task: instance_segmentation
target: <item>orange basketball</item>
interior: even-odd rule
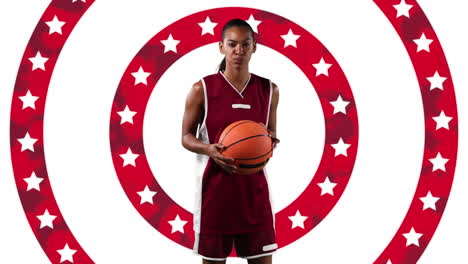
[[[241,120],[231,124],[225,128],[219,138],[218,142],[226,147],[222,153],[225,156],[234,158],[239,168],[238,173],[244,175],[252,174],[261,170],[265,166],[272,154],[272,140],[266,128],[262,124],[248,120]]]

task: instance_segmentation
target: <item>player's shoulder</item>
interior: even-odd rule
[[[206,82],[207,81],[209,81],[213,79],[220,78],[220,76],[219,72],[211,74],[210,74],[203,77],[202,80]]]
[[[192,89],[195,94],[199,96],[204,96],[204,91],[206,83],[212,83],[211,81],[216,78],[218,78],[218,73],[216,73],[214,74],[206,75],[197,81],[192,85]]]
[[[196,100],[202,100],[204,97],[204,89],[203,85],[202,80],[199,80],[193,84],[191,90],[192,97],[195,99],[195,98],[199,98]]]
[[[270,79],[257,74],[251,73],[252,77],[255,78],[259,79],[261,82],[269,85],[271,84],[271,85],[274,90],[279,88],[277,86],[271,79]]]

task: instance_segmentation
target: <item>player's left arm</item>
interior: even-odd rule
[[[272,96],[270,110],[268,124],[267,128],[273,138],[276,138],[276,134],[277,116],[277,108],[279,100],[279,90],[278,86],[274,83],[272,83]],[[273,142],[275,146],[279,141],[279,140],[277,142]]]

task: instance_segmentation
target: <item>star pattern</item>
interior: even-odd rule
[[[426,34],[430,36],[436,36],[430,31],[430,27],[426,27],[427,31],[421,35],[420,39],[415,39],[414,42],[417,46],[417,49],[413,49],[411,53],[419,53],[423,51],[430,53],[430,45],[435,40],[431,39],[427,39]],[[445,113],[440,109],[436,110],[441,111],[439,116],[431,118],[436,122],[436,126],[435,130],[438,130],[442,128],[449,130],[449,122],[454,118],[445,115]],[[410,18],[410,13],[416,10],[412,10],[413,6],[406,4],[405,0],[401,0],[400,5],[392,5],[396,10],[396,18],[403,16]],[[436,70],[434,76],[431,77],[427,77],[427,79],[431,84],[431,90],[436,89],[444,90],[443,83],[450,76],[444,77],[440,76]],[[49,58],[44,57],[38,52],[35,57],[28,59],[32,64],[32,71],[39,69],[46,71],[45,63]],[[424,204],[422,210],[431,209],[435,210],[437,201],[433,202],[430,199],[434,200],[435,199],[439,200],[439,197],[434,197],[430,191],[428,191],[427,196],[418,198]],[[179,44],[180,40],[174,40],[171,34],[170,36],[169,34],[168,39],[160,41],[164,44],[164,53],[171,51],[177,53],[177,45]],[[423,235],[416,232],[413,227],[408,233],[403,234],[407,240],[407,246],[412,245],[419,246],[419,238]],[[78,250],[70,249],[67,243],[62,250],[57,250],[61,256],[61,261],[59,262],[64,262],[68,261],[73,262],[73,255]],[[448,160],[443,158],[439,152],[437,156],[433,159],[429,159],[433,166],[433,171],[441,170],[445,172],[445,165]],[[341,137],[337,144],[331,144],[335,151],[335,157],[341,155],[347,156],[347,150],[351,144],[345,144]],[[282,36],[284,40],[284,49],[288,46],[292,46],[297,48],[297,39],[301,36],[293,34],[291,28],[287,34]],[[43,179],[44,178],[38,178],[34,173],[28,178],[23,178],[28,185],[28,191],[35,189],[39,191],[39,186]],[[131,165],[135,166],[135,160],[139,155],[132,152],[130,148],[128,148],[127,153],[119,155],[124,159],[123,166]],[[61,26],[55,25],[55,26],[47,24],[48,29],[44,27],[43,33],[47,34],[47,29],[49,34],[50,35],[55,34],[62,34],[62,29],[63,23]],[[31,103],[26,103],[21,99],[27,97],[28,93],[24,96],[19,96],[23,104],[23,109],[30,108],[35,110],[35,103],[38,97],[36,98],[28,91],[30,95],[30,98],[26,100],[31,100],[32,97],[36,99]],[[29,150],[34,151],[34,144],[38,139],[30,138],[28,132],[23,139],[24,140],[28,137],[35,142],[30,143],[30,148],[27,143],[25,147],[19,138],[18,140],[21,144],[21,153],[25,150]],[[341,112],[346,114],[346,106],[350,103],[342,100],[340,95],[337,100],[332,102],[342,101],[347,104],[343,107],[337,107],[330,102],[334,107],[334,114]],[[322,75],[328,76],[328,70],[329,66],[325,71],[324,69],[320,70],[314,65],[316,69],[315,73],[316,77]],[[133,124],[133,116],[125,118],[118,114],[121,118],[120,122],[122,124],[127,122]],[[251,17],[255,22],[258,22],[258,24],[252,27],[254,31],[258,33],[258,25],[262,22],[254,19],[252,14],[251,16],[250,14],[249,21]],[[137,157],[129,158],[129,163],[125,164],[126,160],[122,156],[128,154],[132,154]],[[209,34],[214,35],[214,25],[212,29],[213,33],[207,31],[200,25],[202,27],[201,34],[204,35]],[[183,226],[185,223],[182,225],[181,232],[178,227],[174,232],[174,225],[171,233],[179,232],[183,233],[184,229]],[[56,16],[50,21],[46,21],[53,23],[62,22]],[[448,113],[455,116],[455,112],[448,108],[444,108]],[[340,144],[340,140],[344,145],[340,147],[345,149],[337,150],[335,146]],[[173,222],[179,219],[182,223],[188,221],[182,221],[178,214],[175,219],[167,222]],[[296,217],[298,213],[305,219],[302,222],[302,229],[304,229],[304,222],[307,217],[302,216],[298,210],[296,213]],[[152,192],[146,184],[145,190],[137,193],[142,193],[148,190],[150,195]],[[140,204],[148,202],[147,200],[140,195],[141,199]],[[55,55],[48,53],[53,61],[57,60]],[[142,83],[147,85],[146,80],[148,76],[146,76],[142,82],[138,82],[138,84]],[[449,73],[442,67],[438,70],[447,74]],[[390,7],[386,9],[392,10],[391,5],[394,4],[389,2],[386,4]],[[129,109],[127,104],[126,109],[128,108],[127,114],[132,113],[136,113]],[[73,3],[82,1],[81,2],[85,3],[85,0],[72,0]],[[42,216],[50,215],[47,209]],[[332,183],[327,176],[322,184],[328,180],[329,183]],[[385,259],[382,261],[387,261],[387,264],[391,264],[390,259]],[[322,195],[329,194],[328,192],[324,192],[322,187]],[[207,22],[207,18],[211,23],[211,20],[209,20],[209,16],[206,16],[205,22]],[[300,46],[305,45],[305,39],[303,44],[301,40]],[[455,128],[456,123],[454,120],[452,123]],[[294,222],[292,228],[299,227],[301,225],[294,226]],[[124,110],[116,113],[121,113],[126,112],[126,110]],[[154,194],[151,197],[151,205],[153,200]],[[452,88],[446,84],[449,91]],[[447,154],[449,156],[454,158],[457,156],[454,156]],[[169,43],[165,43],[162,41],[169,41]],[[135,86],[137,81],[135,75]],[[444,194],[439,194],[437,195],[444,196]],[[439,164],[435,166],[434,162]],[[333,193],[333,188],[331,188],[331,192]],[[288,40],[283,37],[287,36]],[[40,92],[38,95],[43,96]],[[48,63],[48,67],[52,68]],[[439,161],[435,161],[440,157]],[[29,112],[24,111],[25,114]],[[133,158],[133,165],[131,161]],[[265,23],[265,27],[268,25]],[[452,126],[452,130],[455,130]],[[47,225],[43,226],[47,228]],[[392,255],[386,255],[387,257]],[[395,17],[393,13],[393,18]],[[54,22],[55,18],[57,20]],[[185,39],[181,40],[185,41]],[[323,61],[325,64],[327,63]],[[67,32],[64,33],[68,34]],[[416,236],[421,235],[418,237]],[[409,236],[410,238],[406,237]]]
[[[27,184],[27,191],[34,189],[38,191],[40,191],[40,184],[44,179],[36,176],[35,172],[32,172],[31,176],[23,179]]]
[[[341,96],[342,95],[338,95],[338,97],[336,101],[331,101],[330,103],[334,108],[333,114],[341,113],[346,114],[346,106],[351,102],[347,101],[344,101]]]
[[[135,161],[139,156],[139,154],[136,154],[132,152],[131,148],[128,148],[127,152],[123,154],[120,154],[120,156],[123,160],[123,167],[130,165],[134,167],[136,166],[136,162]]]
[[[316,184],[321,188],[321,196],[325,195],[326,194],[330,194],[328,195],[334,196],[334,192],[333,189],[337,184],[330,181],[329,178],[330,177],[326,177],[324,181],[325,182],[319,183]]]
[[[440,115],[439,113],[439,116],[431,118],[436,122],[436,130],[437,130],[441,128],[445,128],[445,129],[449,130],[449,122],[454,118],[445,115],[444,111],[441,111]]]
[[[38,22],[25,48],[17,76],[13,96],[11,116],[12,125],[11,134],[11,160],[21,203],[33,232],[47,257],[54,263],[73,263],[73,254],[81,249],[69,227],[63,223],[60,211],[50,185],[47,181],[47,160],[44,155],[43,145],[44,109],[41,98],[45,101],[56,62],[72,30],[87,9],[84,5],[72,4],[78,0],[65,0],[58,3],[53,3],[49,5]],[[79,263],[94,263],[87,254],[81,254]],[[66,243],[68,239],[74,241],[75,248],[71,249]],[[15,28],[13,24],[8,26]],[[21,144],[21,148],[16,146]]]
[[[121,117],[121,121],[120,124],[123,124],[127,122],[131,124],[133,124],[133,120],[134,114],[135,116],[137,112],[131,111],[128,106],[127,104],[125,108],[123,111],[121,111],[117,112],[120,117]]]
[[[177,214],[175,219],[167,222],[172,226],[171,234],[177,232],[185,233],[184,232],[184,227],[187,222],[188,221],[181,220],[180,216]]]
[[[297,48],[297,40],[300,36],[293,33],[292,29],[289,29],[288,33],[284,35],[281,35],[281,36],[284,40],[284,48],[289,47],[287,46],[292,46]]]
[[[447,78],[439,75],[438,71],[435,71],[434,75],[432,77],[428,77],[426,78],[431,84],[430,90],[437,89],[443,90],[443,84]]]
[[[425,51],[430,52],[430,45],[433,41],[432,39],[428,39],[423,32],[421,36],[419,39],[416,39],[412,40],[416,43],[417,47],[417,53],[421,51]]]
[[[168,51],[172,51],[175,53],[177,53],[177,46],[180,42],[180,40],[175,40],[172,35],[171,33],[166,40],[161,40],[164,46],[164,53],[167,53]]]
[[[42,215],[38,215],[37,217],[40,221],[40,229],[45,228],[43,227],[48,227],[53,228],[53,220],[55,220],[57,216],[53,215],[51,215],[47,209],[46,209]]]
[[[410,5],[405,2],[405,0],[401,0],[400,4],[396,5],[393,5],[397,12],[396,17],[404,16],[408,18],[410,17],[409,12],[413,5]]]
[[[428,160],[432,163],[433,167],[432,171],[435,172],[433,171],[441,170],[445,172],[446,170],[445,165],[449,160],[450,159],[443,158],[439,151],[439,153],[436,156],[436,157]]]
[[[19,96],[19,98],[22,102],[23,104],[22,109],[31,108],[31,109],[35,109],[35,103],[38,99],[40,97],[36,96],[33,96],[30,91],[29,89],[26,94],[27,95],[21,96]]]
[[[347,108],[352,102],[352,95],[349,91],[348,85],[341,70],[331,54],[313,38],[306,37],[307,32],[296,25],[292,24],[279,31],[273,31],[269,34],[261,35],[266,44],[266,38],[271,38],[270,42],[276,41],[280,48],[284,46],[285,50],[293,55],[303,53],[305,49],[314,51],[304,56],[308,77],[316,77],[319,81],[324,80],[334,87],[322,87],[328,92],[333,92],[329,108],[327,113],[327,118],[331,116],[331,105],[335,104],[335,114],[340,112],[345,114],[336,119],[349,121],[349,124],[357,124],[356,113]],[[199,41],[205,41],[215,34],[219,34],[221,22],[219,16],[199,14],[192,19],[187,27],[191,29],[188,39],[177,30],[168,30],[157,36],[157,40],[164,44],[152,45],[153,51],[148,57],[165,58],[173,58],[171,51],[185,54]],[[145,158],[139,160],[135,170],[128,160],[124,171],[124,162],[117,161],[115,165],[119,178],[129,174],[134,175],[134,181],[139,183],[137,187],[130,185],[124,187],[129,195],[133,205],[138,209],[147,208],[155,208],[159,203],[159,195],[160,189],[152,186],[156,186],[153,180],[140,176],[142,170],[146,170],[147,162]],[[332,182],[335,178],[323,175],[320,182],[314,182],[317,186],[310,188],[316,196],[315,199],[333,203],[338,199],[344,184]],[[336,143],[337,150],[327,149],[327,160],[334,161],[334,154],[350,156],[345,163],[353,164],[355,151],[347,153],[347,148],[357,141],[357,135],[341,135],[340,131],[336,129],[337,141],[328,143]],[[184,237],[179,235],[185,232],[185,212],[176,206],[166,218],[167,224],[163,223],[165,235],[178,234],[173,237]],[[306,221],[316,215],[304,208],[302,213],[298,210],[296,214],[283,216],[287,222],[291,221],[291,227],[287,223],[287,228],[291,228],[301,232],[305,229]],[[256,33],[272,26],[276,21],[264,16],[249,13],[243,16],[241,12],[239,17],[246,19]],[[144,71],[151,73],[148,85],[159,78],[161,65],[144,64]],[[125,101],[119,97],[118,108],[113,108],[115,112],[125,112],[124,107],[128,106],[130,110],[138,110],[137,118],[140,111],[135,108],[135,101]],[[132,90],[133,78],[128,82],[122,82],[119,88],[119,94],[131,94]],[[141,128],[141,122],[134,119],[134,126],[115,126],[115,130],[129,132]],[[135,71],[141,66],[142,55],[138,55],[129,67]],[[116,155],[123,155],[126,150],[121,147],[122,143],[118,146],[112,146],[112,152]],[[125,123],[124,119],[119,115],[113,114],[112,123]],[[172,44],[178,49],[172,49],[168,43],[163,43],[162,39],[173,43],[172,39],[181,42]],[[135,142],[125,141],[124,145],[133,147]],[[318,188],[321,188],[322,195],[319,194]],[[348,175],[343,175],[343,179],[347,179]],[[151,221],[149,217],[145,217],[147,221]],[[258,18],[268,18],[262,21]],[[341,188],[334,189],[335,185]],[[314,45],[310,45],[312,39]],[[339,142],[340,136],[344,136]],[[183,46],[177,45],[182,42]],[[345,137],[347,141],[343,143]]]
[[[212,22],[208,16],[207,16],[204,22],[197,24],[202,28],[202,32],[201,35],[209,34],[214,35],[214,27],[219,23],[216,23]]]
[[[419,238],[424,234],[420,233],[417,233],[414,228],[413,226],[410,231],[408,233],[404,233],[403,235],[406,239],[406,246],[414,245],[419,247]]]
[[[245,21],[251,26],[251,27],[255,33],[258,33],[258,27],[261,22],[261,21],[255,19],[253,15],[251,14],[249,17],[249,19]]]
[[[143,191],[140,191],[136,193],[141,197],[140,204],[147,203],[153,204],[153,199],[154,195],[158,192],[152,191],[151,191],[147,185],[146,185]]]
[[[37,141],[37,139],[31,137],[28,132],[27,132],[24,138],[16,139],[20,142],[21,146],[21,152],[26,151],[24,150],[29,150],[33,152],[34,152],[34,145]]]
[[[142,67],[143,66],[140,66],[137,72],[132,72],[131,74],[135,79],[134,85],[140,84],[141,83],[145,85],[147,85],[147,80],[148,76],[152,73],[148,72],[145,72]]]
[[[328,76],[328,71],[332,64],[326,63],[323,57],[322,57],[318,63],[312,64],[315,68],[316,70],[316,77],[322,75]]]
[[[435,211],[437,210],[436,206],[436,202],[441,198],[437,197],[434,197],[430,191],[428,191],[425,197],[418,198],[423,202],[423,210],[430,209],[434,210]]]
[[[39,51],[35,54],[37,55],[34,57],[29,58],[29,60],[32,64],[32,71],[37,70],[35,69],[40,69],[44,71],[46,70],[45,67],[45,63],[50,59],[42,56],[40,52]]]
[[[331,144],[331,145],[335,150],[335,157],[340,155],[347,156],[347,150],[351,145],[352,144],[348,144],[344,143],[343,139],[341,137],[338,142],[335,144]]]
[[[49,35],[56,33],[62,35],[62,28],[66,23],[62,21],[59,20],[56,15],[55,15],[53,19],[51,21],[45,22],[49,28]]]
[[[73,263],[73,255],[78,251],[74,249],[71,249],[68,244],[67,242],[62,250],[57,250],[57,251],[60,255],[61,256],[60,261],[60,263],[67,261]]]
[[[291,220],[292,224],[291,229],[293,229],[297,227],[304,229],[305,229],[304,224],[305,220],[309,217],[301,215],[300,211],[298,210],[297,210],[295,215],[293,216],[291,216],[287,217]]]

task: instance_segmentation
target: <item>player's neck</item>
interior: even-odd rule
[[[229,82],[233,84],[237,87],[243,87],[244,85],[248,80],[250,76],[249,68],[248,67],[234,68],[230,67],[226,67],[226,69],[223,73],[225,77],[229,80]]]

